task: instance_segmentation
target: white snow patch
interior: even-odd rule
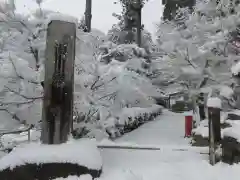
[[[209,136],[208,121],[208,119],[207,119],[200,121],[199,125],[195,128],[192,131],[193,134],[203,136],[201,137],[208,138]],[[221,112],[220,122],[222,123],[227,122],[226,120],[227,114],[226,112]]]
[[[23,133],[15,134],[8,134],[4,135],[1,137],[0,138],[1,143],[4,149],[7,148],[12,148],[19,144],[28,142],[28,132],[21,132]],[[38,141],[40,139],[41,133],[41,132],[34,129],[31,129],[30,132],[30,141]]]
[[[240,62],[238,62],[238,63],[233,66],[232,66],[231,70],[232,74],[236,76],[237,75],[239,74],[240,70]]]
[[[220,99],[217,97],[211,97],[213,98],[209,98],[207,101],[207,107],[220,108],[221,110],[222,104],[221,99]]]
[[[231,137],[235,139],[240,143],[240,125],[236,125],[236,123],[233,127],[225,128],[222,132],[222,136],[225,137]]]
[[[196,135],[199,135],[203,137],[204,138],[205,138],[209,137],[208,122],[208,120],[205,120],[201,121],[198,127],[193,129],[192,132],[193,133]]]
[[[1,151],[0,152],[0,160],[4,155],[5,157],[6,153]]]
[[[181,69],[182,73],[184,73],[186,75],[194,75],[192,76],[196,75],[199,76],[197,75],[201,75],[201,74],[200,70],[196,69],[191,66],[186,66],[188,67],[182,67]]]
[[[228,113],[230,114],[235,114],[240,116],[240,110],[234,110],[230,112]]]
[[[185,116],[193,116],[193,112],[191,111],[187,111],[183,113]]]
[[[88,174],[84,175],[79,176],[81,177],[75,176],[69,176],[66,178],[57,178],[53,180],[92,180],[92,176]]]
[[[97,148],[96,141],[87,139],[77,140],[79,141],[72,140],[64,144],[56,145],[46,145],[34,143],[18,147],[9,154],[3,157],[0,161],[0,170],[8,168],[12,169],[17,166],[27,164],[55,163],[59,162],[64,163],[69,163],[78,164],[87,167],[91,169],[95,169],[99,170],[102,166],[102,161],[100,153]]]
[[[119,115],[119,118],[118,123],[120,124],[124,124],[128,119],[128,117],[133,117],[131,118],[137,117],[144,113],[150,114],[151,113],[161,111],[162,107],[163,106],[155,105],[150,106],[152,107],[146,108],[137,107],[129,108],[123,108]]]
[[[227,98],[225,99],[230,99],[232,96],[234,92],[233,93],[233,89],[231,89],[231,88],[227,86],[223,86],[220,91],[220,96]]]

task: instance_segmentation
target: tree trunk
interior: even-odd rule
[[[91,32],[91,26],[92,12],[92,0],[86,0],[86,4],[85,17],[85,26],[84,31],[87,32]]]

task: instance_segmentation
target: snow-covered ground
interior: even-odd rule
[[[169,180],[228,180],[226,179],[235,180],[239,180],[240,174],[240,165],[235,165],[231,166],[226,164],[220,163],[214,166],[211,166],[208,161],[208,155],[205,153],[208,152],[208,148],[191,147],[189,143],[190,139],[184,138],[184,114],[177,114],[164,110],[162,115],[159,116],[156,120],[143,125],[139,128],[130,133],[127,134],[113,142],[106,140],[98,143],[99,146],[112,146],[151,147],[155,147],[160,150],[144,150],[122,149],[111,149],[107,148],[101,149],[101,154],[103,162],[103,174],[98,180],[158,180],[160,179]],[[75,177],[73,176],[68,179],[91,179],[87,176]],[[80,148],[77,152],[81,154]]]
[[[197,153],[202,150],[206,152],[206,148],[199,148],[199,151],[194,151],[190,146],[187,139],[184,139],[184,114],[175,114],[164,110],[164,114],[155,121],[145,124],[138,129],[118,139],[116,143],[132,142],[137,144],[146,145],[155,145],[159,147],[163,147],[164,149],[159,151],[145,150],[136,150],[124,149],[120,150],[116,149],[105,149],[101,150],[103,161],[103,174],[99,180],[113,180],[111,179],[120,180],[157,180],[161,179],[168,180],[189,180],[187,179],[196,180],[225,180],[229,179],[234,180],[238,180],[240,176],[240,165],[235,165],[231,166],[221,163],[214,166],[209,165],[208,160],[208,155]],[[171,151],[170,148],[180,148],[182,147],[189,148],[189,151]]]
[[[178,114],[174,113],[164,110],[163,115],[160,115],[158,119],[145,124],[134,131],[125,135],[117,140],[115,141],[120,142],[132,142],[143,145],[143,144],[160,145],[188,145],[189,141],[189,140],[184,138],[184,126],[185,128],[184,121],[184,115],[182,114]]]

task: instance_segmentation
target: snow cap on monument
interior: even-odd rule
[[[231,73],[236,76],[238,76],[240,72],[240,62],[236,63],[238,64],[233,65],[231,69]]]
[[[210,97],[212,98],[208,98],[207,103],[207,107],[217,108],[221,109],[222,107],[222,103],[220,98],[216,97]]]
[[[47,21],[46,24],[49,24],[51,21],[56,20],[63,21],[76,24],[78,23],[78,19],[72,16],[60,13],[51,13],[48,17],[46,21]]]

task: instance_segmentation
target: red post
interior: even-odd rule
[[[185,137],[190,137],[192,132],[193,120],[193,116],[189,115],[185,116]]]

